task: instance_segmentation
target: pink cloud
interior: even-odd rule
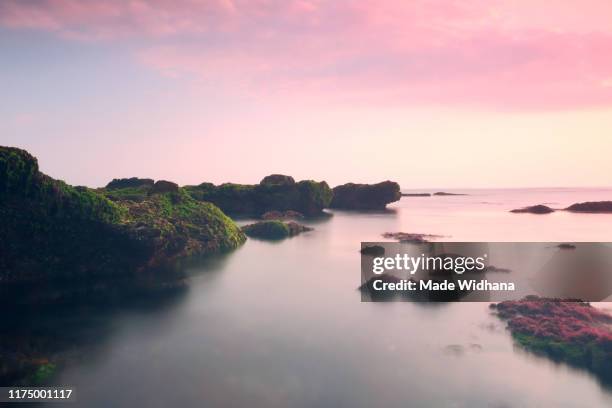
[[[607,0],[585,0],[553,6],[549,1],[431,0],[369,2],[346,0],[235,0],[127,1],[111,0],[92,2],[69,0],[24,1],[6,0],[0,4],[0,24],[11,29],[36,29],[54,32],[63,37],[111,41],[127,37],[139,37],[144,45],[136,51],[139,61],[165,74],[189,77],[233,90],[267,97],[285,95],[319,99],[412,105],[427,104],[477,105],[509,109],[560,109],[612,105],[612,26],[612,3]]]

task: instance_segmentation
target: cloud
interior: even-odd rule
[[[579,14],[571,7],[536,1],[430,0],[368,2],[347,0],[253,0],[107,1],[85,2],[73,0],[22,1],[6,0],[0,4],[0,24],[7,28],[46,30],[65,38],[101,41],[118,41],[126,37],[142,39],[142,46],[135,52],[140,62],[167,75],[190,78],[233,90],[266,97],[283,96],[382,104],[416,105],[427,104],[454,105],[477,105],[508,109],[569,109],[612,104],[612,90],[609,83],[612,74],[612,34],[606,22],[612,18],[612,8],[608,0],[583,0]]]

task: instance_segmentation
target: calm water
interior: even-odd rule
[[[509,209],[541,203],[560,208],[578,201],[612,199],[612,190],[551,189],[547,190],[468,190],[469,196],[405,198],[391,207],[392,211],[377,214],[336,212],[327,221],[309,222],[316,230],[276,244],[250,240],[239,250],[191,270],[190,289],[173,302],[151,310],[131,309],[106,317],[98,317],[105,329],[93,341],[84,357],[75,358],[61,374],[57,383],[76,386],[81,407],[167,407],[238,406],[261,407],[383,407],[429,406],[444,407],[519,407],[526,406],[585,407],[612,406],[612,392],[602,387],[592,375],[516,349],[500,321],[489,313],[486,303],[457,303],[431,306],[408,303],[361,303],[357,287],[360,282],[359,242],[363,240],[381,240],[380,233],[394,231],[442,234],[449,240],[484,241],[612,241],[612,216],[559,213],[541,216],[508,213]]]

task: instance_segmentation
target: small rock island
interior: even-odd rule
[[[590,213],[612,213],[612,201],[601,201],[597,202],[589,202],[577,203],[570,206],[565,211],[575,212]]]
[[[541,214],[548,214],[554,212],[555,210],[545,205],[535,205],[521,208],[512,210],[509,212],[516,213],[520,213]]]
[[[333,197],[329,208],[355,210],[384,210],[387,204],[400,200],[401,196],[400,187],[398,183],[391,181],[386,181],[375,184],[360,184],[348,183],[333,188]]]

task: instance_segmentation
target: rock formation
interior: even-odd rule
[[[41,173],[36,159],[24,150],[0,146],[0,238],[0,286],[29,282],[43,282],[67,280],[71,282],[112,282],[116,277],[147,276],[144,272],[167,265],[182,257],[232,249],[244,242],[245,236],[238,227],[213,204],[196,201],[183,189],[170,182],[159,182],[152,186],[152,180],[131,179],[115,180],[109,184],[110,188],[94,190],[84,187],[74,187]],[[138,200],[125,199],[123,189],[134,193],[134,189],[149,189],[156,194],[141,194]]]
[[[323,209],[329,206],[332,198],[332,192],[326,182],[317,182],[310,180],[295,182],[291,176],[272,175],[264,178],[260,183],[255,185],[247,185],[227,183],[216,186],[210,183],[203,183],[197,186],[186,186],[186,190],[197,200],[210,202],[218,206],[225,212],[232,215],[260,217],[264,214],[271,211],[296,211],[307,216],[315,216],[321,214]]]
[[[535,206],[530,206],[518,209],[511,210],[510,212],[515,213],[521,213],[542,214],[548,214],[554,212],[555,210],[547,206],[543,205],[533,205]]]
[[[596,213],[612,213],[612,201],[601,201],[597,202],[586,202],[574,204],[567,208],[565,210],[573,212]]]
[[[393,202],[400,200],[401,196],[399,183],[389,181],[385,181],[377,184],[359,184],[349,183],[335,187],[333,190],[333,198],[329,207],[331,208],[357,210],[381,210],[385,209],[387,204]]]
[[[310,231],[313,229],[294,222],[286,222],[275,220],[266,220],[251,224],[242,227],[243,232],[250,237],[271,240],[278,240],[294,236],[306,231]]]

